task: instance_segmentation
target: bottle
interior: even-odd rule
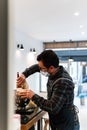
[[[19,72],[17,72],[17,79],[19,76]],[[23,88],[20,86],[16,87],[19,88]]]
[[[17,79],[19,76],[19,72],[17,72]]]
[[[20,98],[20,97],[19,94],[20,96],[20,91],[22,91],[22,86],[20,85],[18,86],[17,84],[16,88],[16,92],[17,100],[21,99]],[[17,72],[17,79],[19,76],[19,72]]]
[[[29,86],[26,80],[25,81],[22,85],[18,86],[18,88],[27,89],[29,88]],[[19,72],[17,72],[17,79],[19,76]]]

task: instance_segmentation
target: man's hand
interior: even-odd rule
[[[28,91],[28,89],[22,92],[20,92],[21,99],[22,98],[27,98],[31,99],[35,94],[32,90],[29,89]]]
[[[21,86],[26,80],[26,78],[22,73],[16,80],[16,84],[17,88]]]

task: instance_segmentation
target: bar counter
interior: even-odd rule
[[[21,130],[29,130],[29,128],[31,128],[37,121],[37,128],[38,130],[42,130],[42,118],[46,113],[46,112],[42,110],[37,107],[38,108],[35,108],[33,113],[25,115],[21,115]]]

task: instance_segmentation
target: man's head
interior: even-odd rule
[[[53,74],[56,69],[59,65],[59,59],[54,51],[50,50],[46,50],[44,51],[40,54],[37,56],[37,58],[38,64],[41,70],[41,71],[51,73],[49,74]]]

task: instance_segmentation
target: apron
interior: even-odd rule
[[[49,114],[50,124],[52,130],[79,130],[79,123],[77,112],[78,114],[78,112],[75,106],[73,105],[72,107],[66,108],[65,108],[62,110],[56,115]],[[77,127],[78,129],[76,129]]]
[[[76,126],[78,125],[79,126],[78,113],[77,115],[78,111],[78,108],[74,105],[71,106],[67,107],[61,109],[59,113],[55,115],[53,113],[53,115],[49,113],[49,117],[50,125],[52,130],[79,130],[79,128],[78,126],[78,128],[78,129],[74,129],[77,128]],[[62,79],[63,80],[71,81],[73,83],[70,79],[64,78],[60,78],[56,80],[53,84],[54,85],[60,80]]]

